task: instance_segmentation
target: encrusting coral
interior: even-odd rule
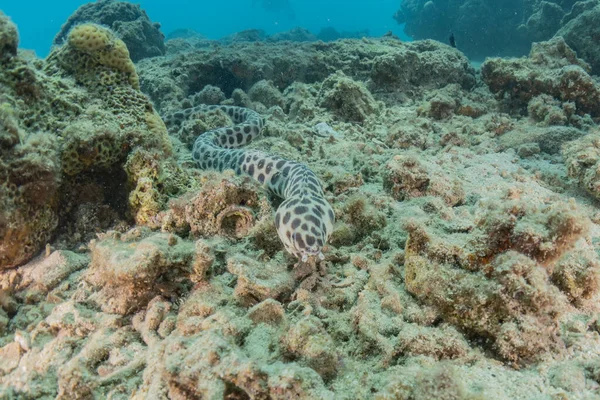
[[[11,95],[19,87],[23,100],[34,102],[40,88],[26,78],[35,79],[35,72],[22,62],[16,55],[18,40],[16,27],[4,14],[0,13],[0,83],[3,87],[0,93],[0,270],[21,264],[31,258],[49,239],[58,222],[57,210],[60,179],[60,166],[57,158],[58,146],[56,138],[44,134],[33,137],[26,134],[20,117],[24,111],[17,104],[17,99]]]
[[[64,45],[54,49],[45,61],[31,63],[15,54],[13,46],[17,43],[16,30],[7,18],[1,16],[4,47],[0,79],[6,89],[2,92],[0,111],[2,118],[2,161],[0,176],[6,189],[2,191],[0,200],[3,216],[0,220],[0,235],[4,244],[0,252],[0,268],[15,266],[27,260],[47,242],[57,226],[59,218],[64,218],[62,198],[66,197],[63,189],[75,187],[68,184],[83,174],[89,174],[93,171],[113,171],[128,163],[129,180],[132,191],[141,195],[131,194],[130,210],[138,222],[144,223],[166,203],[165,192],[178,190],[177,185],[187,185],[175,163],[168,160],[173,149],[165,126],[149,101],[139,90],[139,80],[125,44],[106,28],[92,24],[78,25],[71,30]],[[168,185],[163,185],[165,175],[172,175]],[[134,156],[139,153],[151,152],[151,157]],[[92,181],[102,174],[92,174]]]
[[[107,86],[122,84],[122,78],[118,75],[124,75],[125,78],[134,89],[139,89],[139,80],[134,65],[129,56],[129,52],[124,42],[116,37],[111,31],[98,25],[90,24],[76,25],[70,32],[67,41],[68,45],[63,52],[67,52],[71,47],[74,51],[70,54],[61,54],[63,65],[73,69],[77,76],[86,87],[96,84]],[[106,67],[106,70],[102,70],[97,66]],[[92,75],[86,77],[86,72]],[[99,65],[94,67],[94,63]]]
[[[93,23],[105,26],[111,29],[126,45],[132,60],[136,62],[143,58],[157,56],[165,54],[164,36],[160,30],[160,24],[151,22],[147,14],[139,5],[117,0],[103,0],[84,4],[78,8],[68,19],[54,38],[54,45],[62,45],[67,40],[70,33],[77,25]]]

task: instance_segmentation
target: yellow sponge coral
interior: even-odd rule
[[[73,28],[69,34],[68,39],[68,44],[75,49],[92,57],[97,63],[124,73],[128,76],[129,82],[134,88],[139,89],[139,79],[133,63],[130,58],[128,49],[123,41],[118,38],[108,29],[95,24],[82,24]]]
[[[99,26],[91,24],[85,24],[74,27],[69,34],[69,43],[80,50],[88,52],[93,52],[107,48],[111,43],[109,31],[104,29]]]

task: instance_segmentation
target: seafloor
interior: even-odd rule
[[[533,45],[529,57],[488,59],[476,70],[460,51],[437,41],[402,42],[393,37],[304,42],[287,41],[300,30],[278,40],[254,40],[251,31],[217,42],[190,35],[163,42],[156,26],[141,18],[134,24],[117,24],[108,29],[71,17],[45,60],[18,48],[17,29],[6,16],[0,18],[0,399],[599,399],[600,383],[600,81],[560,36]],[[216,111],[184,121],[180,126],[166,126],[160,118],[199,104],[237,105],[257,110],[268,120],[262,136],[248,146],[304,163],[320,177],[337,220],[323,259],[302,263],[285,252],[275,230],[273,215],[279,202],[252,180],[226,172],[201,171],[191,162],[190,147],[197,136],[210,129],[233,124],[226,113]],[[140,30],[159,44],[135,42]]]

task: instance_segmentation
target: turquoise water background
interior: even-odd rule
[[[324,27],[332,27],[339,31],[360,31],[368,29],[371,36],[379,36],[390,30],[402,37],[402,28],[391,18],[400,5],[400,0],[289,0],[293,13],[293,19],[289,10],[268,10],[260,5],[263,0],[193,1],[173,0],[169,1],[147,0],[139,2],[152,21],[161,23],[162,31],[167,35],[172,31],[179,28],[191,28],[213,40],[241,30],[254,28],[263,29],[269,34],[287,30],[297,26],[303,27],[316,34]],[[44,1],[40,0],[30,1],[9,1],[5,0],[0,3],[0,9],[12,18],[19,28],[21,47],[35,50],[39,56],[47,55],[55,34],[59,31],[61,26],[78,7],[87,2],[72,0]]]

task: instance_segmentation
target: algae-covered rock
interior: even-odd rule
[[[354,243],[358,242],[374,234],[380,237],[378,234],[384,229],[387,223],[384,213],[371,204],[371,199],[360,196],[351,196],[345,203],[340,213],[340,219],[349,226],[345,229],[343,224],[337,227],[333,240],[341,244],[347,241]],[[349,228],[350,232],[346,232]]]
[[[468,391],[465,387],[458,371],[449,365],[442,364],[429,371],[424,371],[418,374],[412,396],[416,400],[423,400],[437,398],[442,398],[452,400],[466,399],[470,398]]]
[[[315,370],[325,379],[330,379],[337,373],[338,365],[338,356],[336,353],[334,342],[321,323],[315,318],[306,317],[291,325],[290,329],[282,337],[282,343],[285,352],[289,353],[293,357],[299,357],[300,361]]]
[[[343,40],[325,43],[321,42],[270,42],[249,46],[226,46],[215,52],[208,47],[197,48],[192,51],[174,54],[172,61],[161,58],[144,59],[137,65],[143,91],[148,94],[161,112],[165,111],[174,100],[180,101],[208,85],[218,86],[228,97],[237,89],[248,91],[255,84],[263,80],[271,81],[274,87],[283,92],[293,84],[321,82],[336,71],[341,72],[354,81],[366,83],[369,91],[391,92],[398,89],[439,88],[455,83],[461,87],[470,88],[475,84],[475,71],[465,56],[458,51],[435,41],[406,42],[372,39],[359,40]],[[170,72],[171,63],[179,66],[177,76],[189,77],[185,79],[177,78]]]
[[[0,11],[0,58],[7,56],[12,56],[16,55],[17,51],[18,41],[19,41],[17,29],[13,22]]]
[[[547,94],[543,94],[533,97],[528,104],[527,109],[529,116],[542,125],[546,126],[553,125],[567,125],[570,121],[575,111],[575,104],[568,102],[564,103]]]
[[[0,82],[3,88],[0,98],[0,183],[5,189],[0,192],[1,213],[0,222],[0,269],[23,263],[43,247],[54,233],[60,218],[66,218],[71,209],[79,206],[77,198],[92,200],[89,195],[75,196],[66,192],[82,186],[76,183],[82,175],[89,174],[94,182],[109,178],[104,173],[111,172],[110,182],[96,186],[118,188],[124,195],[112,193],[114,198],[128,197],[129,187],[140,192],[141,188],[153,196],[131,196],[130,211],[143,224],[164,205],[165,192],[176,192],[188,183],[169,158],[172,150],[166,127],[147,98],[139,90],[138,77],[126,46],[109,29],[93,24],[81,24],[70,30],[64,45],[54,48],[46,60],[30,61],[15,55],[0,64]],[[120,174],[129,156],[140,148],[153,152],[153,173]],[[6,17],[1,16],[2,37],[9,49],[16,41],[16,30]],[[98,201],[104,201],[103,194],[100,189]],[[124,170],[139,172],[140,167]],[[69,221],[70,226],[79,225],[74,221]],[[110,207],[123,208],[113,203]],[[120,185],[114,179],[122,179]],[[124,213],[112,212],[116,216]]]
[[[180,192],[191,185],[189,176],[185,174],[181,167],[164,156],[163,152],[159,150],[149,150],[139,147],[130,153],[124,167],[129,185],[128,203],[134,213],[134,218],[137,223],[143,225],[155,225],[155,220],[159,212],[165,208],[171,196]]]
[[[362,84],[351,79],[341,72],[337,72],[323,81],[319,98],[319,105],[329,110],[343,121],[364,122],[367,117],[378,112],[380,107],[366,87]]]
[[[403,156],[394,156],[385,166],[383,173],[383,187],[387,191],[397,200],[402,200],[425,196],[436,196],[441,198],[449,205],[456,205],[462,203],[465,197],[464,189],[461,186],[459,181],[445,174],[438,168],[433,165],[425,165],[415,154],[408,154]]]
[[[262,323],[275,325],[279,324],[284,320],[285,316],[285,311],[281,303],[273,299],[269,298],[257,304],[248,310],[248,317],[256,324]]]
[[[551,278],[554,284],[564,292],[571,301],[580,306],[584,304],[586,300],[590,299],[600,291],[600,264],[595,254],[583,250],[578,252],[574,252],[567,254],[560,259],[552,272]]]
[[[566,144],[562,150],[566,167],[569,175],[577,180],[580,186],[596,198],[600,198],[600,135],[595,132]]]
[[[208,105],[219,104],[224,101],[226,97],[222,90],[216,86],[210,85],[206,85],[202,90],[191,96],[191,107],[201,105],[203,104]]]
[[[95,287],[98,292],[93,296],[95,302],[106,312],[124,315],[134,312],[146,305],[148,301],[160,293],[170,292],[174,294],[181,292],[185,283],[181,278],[190,268],[194,254],[194,248],[192,244],[184,241],[172,234],[154,234],[140,240],[136,237],[138,232],[134,231],[121,237],[114,234],[92,244],[91,263],[85,279]],[[163,281],[165,285],[157,286],[158,281]]]
[[[587,3],[586,8],[591,6],[594,7],[587,10],[583,9],[577,16],[571,15],[571,19],[556,33],[556,37],[563,37],[566,43],[577,52],[578,56],[590,64],[593,73],[596,75],[600,74],[600,51],[598,48],[597,38],[600,33],[600,5],[596,2],[576,2],[581,5]]]
[[[284,99],[282,94],[277,87],[275,87],[272,81],[263,80],[254,84],[248,91],[248,95],[252,101],[256,101],[261,103],[268,107],[278,106],[282,108],[284,107]]]
[[[92,396],[94,386],[99,384],[101,377],[95,367],[99,367],[100,372],[107,369],[98,366],[115,354],[113,349],[131,346],[129,352],[121,355],[123,364],[127,361],[131,362],[130,367],[140,364],[140,358],[132,355],[140,352],[142,346],[136,346],[136,334],[129,329],[124,328],[118,329],[97,329],[91,336],[90,340],[85,343],[72,358],[58,368],[57,378],[58,388],[57,397],[62,399],[73,398],[83,398]]]
[[[16,144],[11,148],[0,148],[0,269],[10,268],[25,262],[38,252],[49,240],[58,223],[60,172],[58,160],[58,147],[55,139],[46,135],[28,137],[23,144]]]
[[[235,288],[234,295],[241,303],[247,304],[251,304],[271,298],[276,299],[282,299],[289,295],[292,291],[294,280],[292,275],[280,264],[269,264],[259,263],[249,258],[243,257],[233,257],[228,260],[227,267],[228,271],[237,277],[237,283]]]
[[[160,24],[152,23],[145,11],[137,4],[113,0],[103,0],[92,2],[82,5],[70,16],[54,39],[54,44],[61,45],[66,41],[71,31],[81,24],[94,23],[109,27],[125,43],[133,61],[136,62],[143,58],[164,55],[166,50],[164,42],[164,36],[160,29]]]
[[[515,59],[489,58],[482,66],[481,72],[483,81],[487,84],[491,91],[499,97],[504,97],[510,107],[518,109],[524,108],[529,101],[535,97],[544,94],[548,95],[562,102],[572,102],[575,106],[575,111],[580,114],[600,115],[600,85],[589,73],[591,68],[585,62],[577,58],[577,54],[567,45],[562,37],[557,37],[547,42],[534,43],[528,58]]]
[[[247,181],[240,183],[233,179],[223,179],[219,181],[208,181],[198,193],[192,191],[182,197],[174,199],[170,202],[167,210],[157,215],[155,223],[164,230],[181,234],[190,233],[195,236],[209,236],[217,234],[234,239],[242,238],[247,236],[259,217],[270,215],[272,209],[264,197],[262,191],[253,183]]]
[[[480,211],[473,234],[466,237],[458,233],[441,232],[416,223],[408,224],[409,238],[406,245],[406,283],[408,291],[436,309],[445,321],[469,332],[490,339],[492,350],[505,359],[520,363],[532,362],[548,352],[563,352],[566,347],[559,334],[557,319],[568,310],[568,297],[581,296],[584,291],[598,291],[595,282],[586,289],[580,284],[583,276],[596,277],[598,266],[596,262],[589,262],[574,269],[567,260],[560,262],[552,277],[547,269],[552,262],[576,250],[575,243],[588,232],[589,221],[576,210],[564,203],[538,208],[522,202],[509,202],[505,205],[493,204]]]
[[[86,267],[89,263],[89,256],[75,253],[65,250],[57,250],[48,255],[39,256],[28,263],[20,270],[21,274],[21,280],[18,287],[24,288],[28,291],[36,291],[42,294],[46,294],[55,288],[67,279],[69,275]]]
[[[14,96],[18,84],[21,88],[21,98],[33,100],[40,85],[36,85],[33,71],[26,66],[15,56],[18,39],[16,27],[4,14],[0,13],[0,58],[12,57],[0,63],[0,84],[3,88],[0,92],[0,270],[22,264],[34,255],[49,239],[58,222],[57,214],[60,177],[60,165],[58,159],[58,144],[55,138],[49,135],[28,136],[21,116],[28,111],[17,104],[20,96]]]
[[[312,398],[333,399],[333,393],[327,390],[319,376],[312,370],[293,363],[289,364],[276,363],[268,366],[260,367],[243,352],[233,341],[214,330],[208,330],[190,338],[175,337],[169,340],[166,348],[165,371],[168,381],[168,389],[169,397],[179,398],[191,393],[198,397],[215,398],[225,398],[235,387],[235,393],[243,393],[247,396],[255,398],[280,398],[291,396],[298,398]]]

